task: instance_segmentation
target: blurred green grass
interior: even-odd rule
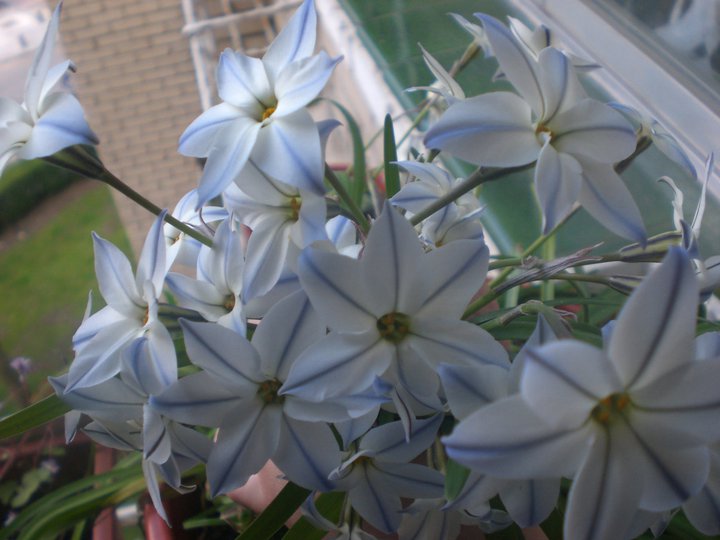
[[[0,252],[0,357],[3,361],[0,371],[0,401],[4,401],[0,416],[7,414],[18,408],[20,397],[28,397],[26,392],[21,392],[16,373],[10,368],[9,363],[15,356],[29,357],[33,363],[33,371],[29,374],[27,389],[34,400],[50,392],[46,382],[47,376],[64,372],[72,359],[71,339],[82,319],[89,291],[93,288],[94,312],[103,302],[96,285],[92,242],[90,232],[94,231],[113,242],[125,252],[130,253],[129,243],[116,211],[108,188],[99,183],[83,191],[36,231]],[[37,170],[31,168],[32,174],[26,181],[37,181]]]

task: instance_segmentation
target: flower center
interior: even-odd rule
[[[143,326],[147,325],[149,318],[150,313],[149,312],[149,307],[147,307],[145,311],[144,315],[141,321]]]
[[[257,393],[261,400],[267,404],[282,404],[284,401],[284,396],[279,396],[278,392],[283,383],[276,379],[263,381],[259,386]]]
[[[396,312],[390,312],[380,317],[377,322],[377,328],[382,338],[388,341],[395,343],[402,341],[409,332],[410,321],[410,317],[404,313]]]
[[[591,417],[597,422],[603,425],[608,425],[612,418],[622,413],[631,403],[630,397],[624,393],[615,393],[617,394],[612,394],[600,400],[596,406],[591,410]]]
[[[289,202],[290,208],[290,219],[296,222],[299,218],[299,213],[301,206],[301,197],[292,197]]]
[[[234,311],[233,310],[236,304],[236,299],[234,294],[230,294],[226,296],[224,304],[223,304],[225,308],[228,312]]]
[[[535,134],[539,142],[543,144],[547,141],[553,139],[554,135],[551,129],[546,126],[542,124],[538,124],[535,129]]]
[[[262,121],[264,121],[268,119],[276,110],[276,106],[268,106],[264,111],[262,115]]]

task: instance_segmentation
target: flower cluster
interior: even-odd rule
[[[140,452],[150,494],[163,517],[158,476],[175,489],[185,490],[182,473],[198,462],[205,464],[211,497],[234,491],[272,460],[287,480],[314,492],[346,493],[341,521],[328,521],[310,499],[302,506],[311,522],[344,538],[374,538],[357,527],[360,520],[399,538],[453,539],[464,524],[490,532],[513,524],[528,528],[543,523],[563,499],[565,537],[576,539],[632,538],[666,520],[680,507],[693,525],[707,535],[720,533],[720,391],[720,333],[695,334],[698,309],[717,284],[714,258],[700,259],[697,244],[706,191],[691,226],[682,217],[682,195],[671,180],[680,245],[660,250],[648,239],[640,212],[614,165],[635,155],[638,133],[617,108],[588,97],[576,72],[591,65],[548,44],[547,29],[535,33],[514,19],[509,28],[490,16],[477,14],[481,26],[462,20],[516,91],[469,97],[428,51],[423,51],[445,105],[438,120],[425,132],[421,159],[396,162],[408,175],[401,189],[376,209],[366,198],[352,198],[332,173],[325,184],[324,146],[337,121],[314,122],[306,108],[324,86],[339,59],[314,52],[317,20],[313,0],[305,0],[261,60],[228,49],[221,54],[217,75],[220,103],[197,118],[180,137],[181,154],[208,158],[196,190],[186,195],[172,214],[161,212],[150,231],[135,269],[114,245],[94,234],[95,268],[105,307],[93,313],[91,304],[73,340],[75,358],[67,374],[51,380],[58,395],[74,409],[67,422],[69,439],[78,428],[108,447]],[[492,257],[481,226],[482,209],[471,189],[486,167],[513,168],[532,164],[545,241],[579,204],[610,231],[637,244],[631,249],[663,262],[640,280],[612,323],[590,333],[547,303],[533,300],[478,316],[500,294],[504,273],[487,286]],[[0,102],[0,141],[11,141],[0,157],[38,158],[70,145],[94,141],[73,96],[52,90],[69,63],[47,71],[48,54],[58,26],[59,7],[36,59],[22,107]],[[544,272],[518,275],[511,288],[531,279],[573,278],[568,268],[601,260],[582,253],[539,263]],[[438,153],[482,166],[472,179],[456,179],[433,161]],[[511,343],[495,332],[521,316],[536,327]],[[171,216],[189,225],[203,242],[164,222]],[[495,267],[533,264],[508,258]],[[176,304],[163,302],[166,289]],[[206,205],[220,195],[221,206]]]

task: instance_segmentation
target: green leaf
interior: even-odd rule
[[[236,540],[269,540],[280,529],[307,497],[311,492],[292,483],[288,483],[269,505],[250,525],[245,531],[238,536]]]
[[[385,116],[384,131],[384,166],[385,178],[386,196],[388,199],[395,195],[400,190],[399,167],[393,163],[397,161],[397,153],[393,125],[391,116],[389,114]]]
[[[341,492],[322,493],[315,502],[317,510],[326,518],[336,524],[339,520],[346,494]],[[327,531],[319,529],[310,523],[310,521],[303,517],[297,522],[292,527],[283,537],[283,540],[321,540],[327,535]]]
[[[352,139],[353,149],[353,176],[349,191],[352,198],[358,206],[362,206],[362,201],[366,188],[366,170],[365,149],[359,126],[350,112],[342,105],[338,102],[332,99],[327,99],[327,101],[334,105],[341,113],[345,119],[346,123]]]
[[[118,493],[123,492],[125,497],[142,492],[145,488],[144,477],[138,460],[131,466],[121,468],[117,466],[109,472],[84,478],[60,488],[30,504],[7,526],[0,531],[0,540],[15,538],[16,533],[21,533],[20,538],[34,539],[46,537],[56,537],[58,533],[78,522],[93,516],[106,507],[118,503]]]
[[[0,440],[19,435],[31,429],[42,425],[61,416],[72,409],[55,395],[51,395],[5,418],[0,421]]]
[[[453,501],[461,492],[470,473],[469,469],[461,465],[452,459],[448,459],[446,465],[445,492],[445,498],[449,501]]]

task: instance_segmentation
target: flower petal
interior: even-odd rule
[[[298,60],[290,64],[280,73],[275,82],[275,95],[277,96],[278,104],[273,116],[278,117],[286,116],[305,106],[318,96],[332,74],[334,67],[343,57],[330,58],[325,51],[321,52],[308,58]]]
[[[572,476],[583,458],[587,447],[588,433],[586,429],[564,430],[548,426],[519,395],[515,395],[498,401],[487,406],[461,421],[450,435],[442,439],[449,456],[460,463],[499,478],[513,478],[518,479]]]
[[[379,462],[398,464],[408,462],[419,455],[432,444],[443,420],[443,414],[436,414],[429,418],[416,421],[413,431],[409,435],[409,440],[407,439],[404,427],[401,422],[397,421],[384,424],[369,431],[361,440],[359,451],[367,450]]]
[[[549,142],[543,148],[538,157],[534,175],[535,189],[543,214],[543,234],[547,234],[568,215],[572,208],[574,203],[578,201],[582,185],[582,170],[580,165],[570,154],[558,153]]]
[[[540,51],[538,58],[539,66],[539,80],[542,91],[542,96],[544,103],[544,112],[541,123],[550,123],[555,116],[570,108],[586,95],[579,81],[569,58],[559,50],[548,46]]]
[[[687,501],[683,506],[683,510],[689,521],[702,533],[708,535],[716,535],[720,534],[720,457],[716,451],[711,455],[711,469],[709,478],[707,482],[700,492]]]
[[[315,193],[324,197],[325,189],[323,182],[324,168],[319,134],[316,125],[307,110],[301,109],[291,114],[273,119],[260,130],[251,158],[257,167],[270,176],[278,180]]]
[[[308,248],[300,255],[298,272],[302,285],[311,301],[325,323],[332,329],[354,332],[371,330],[376,327],[378,317],[371,308],[369,297],[371,293],[364,279],[361,264],[354,259],[335,253],[322,251],[318,249]]]
[[[90,387],[98,384],[111,378],[121,370],[119,351],[134,339],[142,334],[142,328],[139,321],[128,319],[123,319],[104,328],[97,334],[81,349],[71,365],[68,374],[68,387],[65,391],[71,391],[77,388]]]
[[[542,417],[544,422],[553,427],[563,429],[572,429],[577,428],[587,421],[592,410],[601,399],[622,389],[622,385],[615,372],[613,365],[601,350],[582,342],[571,340],[560,340],[535,349],[528,349],[520,386],[522,395],[536,413]]]
[[[676,507],[699,491],[706,482],[709,472],[709,449],[704,446],[696,446],[685,448],[669,448],[656,445],[629,421],[623,418],[628,432],[632,435],[634,443],[629,455],[639,457],[643,477],[643,486],[642,497],[639,504],[642,509],[653,511],[665,511]]]
[[[216,75],[218,90],[218,94],[223,101],[241,109],[249,116],[253,116],[257,119],[261,118],[265,110],[275,104],[275,97],[269,83],[263,63],[260,59],[254,58],[227,48],[220,54]]]
[[[393,348],[375,333],[342,334],[332,332],[308,348],[293,364],[280,393],[295,395],[310,401],[321,401],[325,398],[361,392],[370,387],[376,377],[382,374],[389,366],[393,357]]]
[[[645,279],[626,303],[619,315],[609,342],[608,355],[615,366],[617,372],[627,387],[641,387],[665,373],[690,361],[692,356],[695,327],[695,317],[698,301],[698,286],[691,264],[683,250],[676,248],[671,248],[660,266]]]
[[[43,86],[52,61],[55,44],[57,37],[62,7],[62,1],[60,1],[53,12],[45,34],[41,43],[35,53],[32,64],[29,71],[25,86],[24,101],[27,108],[33,118],[37,118],[41,95]]]
[[[181,319],[181,323],[188,355],[193,363],[200,367],[224,385],[246,395],[254,394],[257,384],[265,380],[265,376],[261,373],[259,355],[252,345],[246,339],[229,329],[214,323],[196,323]]]
[[[238,411],[245,411],[254,407],[254,400],[246,395],[229,390],[217,384],[217,379],[205,372],[198,372],[182,378],[163,392],[150,398],[150,405],[157,411],[165,416],[182,423],[211,427],[219,427],[227,416],[235,419],[234,413]],[[240,417],[245,415],[236,415]]]
[[[640,212],[630,192],[623,181],[610,165],[598,163],[586,158],[576,156],[581,164],[583,171],[583,181],[578,200],[587,211],[601,224],[611,231],[620,236],[644,245],[647,240],[647,235]]]
[[[589,98],[581,101],[571,108],[557,115],[552,121],[547,124],[553,133],[552,143],[558,151],[574,155],[578,154],[592,159],[602,163],[615,163],[630,155],[635,150],[636,140],[636,135],[632,126],[620,113],[609,106]]]
[[[216,287],[210,283],[203,281],[199,281],[178,273],[169,273],[166,280],[166,283],[179,305],[197,311],[208,321],[215,322],[221,317],[228,313],[224,305],[226,297],[219,292]]]
[[[411,325],[411,333],[407,338],[412,344],[414,349],[430,366],[435,367],[441,362],[468,365],[495,365],[506,369],[510,368],[505,349],[485,330],[469,322],[447,318],[433,318],[429,316],[413,317]]]
[[[254,120],[246,117],[238,117],[231,122],[226,123],[220,132],[213,138],[206,163],[197,189],[198,197],[198,208],[214,197],[220,194],[238,175],[243,168],[250,154],[257,143],[262,125]]]
[[[556,505],[560,490],[560,479],[542,479],[538,480],[515,481],[511,480],[506,481],[500,485],[499,492],[503,504],[514,521],[522,528],[538,525],[548,517]]]
[[[506,77],[530,105],[538,117],[544,116],[542,89],[540,83],[537,64],[522,45],[513,35],[508,28],[495,18],[481,13],[474,13],[476,17],[481,20],[484,29],[500,68]]]
[[[564,531],[564,537],[582,540],[598,540],[612,538],[625,538],[637,510],[643,487],[642,471],[634,454],[628,433],[614,429],[610,432],[599,429],[579,472],[574,480],[568,499]]]
[[[383,475],[369,465],[363,465],[355,469],[362,469],[357,473],[361,480],[349,490],[349,501],[353,508],[368,522],[381,531],[390,534],[397,530],[400,525],[402,505],[400,498],[391,488],[385,480]]]
[[[218,439],[209,457],[206,468],[212,498],[221,493],[226,493],[245,484],[251,475],[257,473],[277,449],[280,433],[280,422],[282,415],[282,410],[279,406],[265,405],[242,410],[242,414],[234,415],[232,419],[222,425],[218,433]]]
[[[288,64],[311,55],[315,47],[316,36],[317,16],[313,0],[305,0],[270,45],[262,60],[266,67],[271,84],[280,73]]]
[[[326,335],[326,328],[320,321],[304,292],[298,291],[277,303],[265,316],[253,335],[252,344],[259,353],[262,359],[262,370],[264,374],[277,378],[282,381],[286,379],[291,365],[298,356],[311,345]]]
[[[443,495],[444,487],[444,476],[438,471],[417,463],[386,463],[375,460],[374,464],[377,470],[384,474],[384,481],[390,485],[395,493],[405,497],[422,498],[438,498]]]
[[[521,98],[509,92],[492,92],[455,103],[448,108],[439,120],[427,132],[424,139],[426,147],[445,151],[454,156],[469,162],[485,166],[509,167],[523,165],[534,161],[541,147],[536,137],[531,120],[531,109]]]
[[[142,290],[145,282],[150,281],[158,295],[161,293],[168,267],[166,256],[166,247],[163,230],[163,223],[168,210],[163,210],[160,214],[154,221],[152,226],[146,237],[140,257],[137,264],[136,279],[136,286],[138,290]]]
[[[655,381],[633,391],[632,396],[634,406],[633,413],[633,420],[652,443],[676,447],[705,444],[720,439],[720,426],[716,420],[720,415],[720,397],[717,391],[717,382],[720,378],[720,357],[698,362],[691,362],[672,371]]]
[[[178,152],[184,155],[194,157],[207,157],[213,147],[215,137],[230,123],[243,116],[242,111],[240,111],[234,106],[227,103],[221,103],[210,108],[204,112],[189,125],[180,137],[179,141]]]
[[[489,251],[483,240],[458,240],[450,244],[445,245],[424,255],[420,267],[414,271],[419,274],[415,297],[419,306],[413,310],[418,316],[433,316],[453,318],[460,318],[470,299],[482,286],[485,281],[489,262]]]
[[[281,420],[280,438],[277,450],[272,457],[273,461],[283,472],[289,480],[306,488],[323,491],[331,491],[335,486],[328,478],[331,471],[341,465],[339,448],[332,432],[327,424],[323,422],[303,422],[283,416]]]
[[[249,300],[264,295],[273,287],[279,278],[285,265],[290,242],[289,229],[293,224],[289,215],[284,216],[280,213],[273,213],[267,212],[263,220],[256,224],[248,241],[245,268],[243,275],[243,288],[245,299]]]
[[[67,147],[77,144],[95,144],[99,141],[87,124],[81,105],[73,95],[65,93],[56,93],[49,97],[47,107],[42,116],[36,121],[29,138],[18,155],[22,159],[32,159],[51,155]]]
[[[136,420],[142,417],[142,407],[145,400],[145,396],[137,392],[119,379],[114,378],[92,387],[80,388],[66,392],[68,377],[64,375],[60,377],[49,377],[49,381],[58,396],[75,410],[88,414],[99,419],[120,422],[130,420]]]
[[[475,365],[469,366],[441,364],[438,369],[450,410],[456,418],[463,419],[478,410],[483,406],[499,399],[507,394],[508,376],[508,370],[494,365]]]
[[[410,314],[414,310],[410,307],[417,296],[417,292],[413,286],[417,283],[412,278],[420,269],[423,249],[411,224],[387,202],[380,216],[374,223],[368,236],[365,249],[360,260],[362,268],[363,278],[372,292],[367,301],[372,303],[373,313],[383,314],[397,311]]]

